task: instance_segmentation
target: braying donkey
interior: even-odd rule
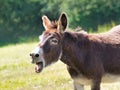
[[[32,58],[32,63],[36,64],[35,72],[40,73],[43,69],[44,68],[51,64],[60,60],[67,65],[67,69],[70,75],[73,80],[74,86],[74,90],[84,90],[84,85],[89,85],[91,86],[91,90],[100,90],[100,84],[106,82],[106,83],[120,81],[120,25],[114,27],[110,30],[108,32],[97,34],[88,34],[88,33],[84,31],[74,32],[67,30],[66,31],[68,20],[67,22],[67,17],[65,13],[62,13],[57,22],[51,21],[49,20],[47,16],[42,16],[43,24],[45,30],[39,38],[40,38],[40,42],[36,48],[29,54]]]

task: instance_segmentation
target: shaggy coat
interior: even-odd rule
[[[45,31],[43,33],[40,37],[40,41],[41,41],[36,49],[32,51],[30,55],[32,58],[32,62],[37,64],[36,70],[35,68],[36,72],[40,72],[44,69],[43,68],[49,65],[54,62],[56,62],[60,59],[61,61],[67,65],[68,72],[69,72],[74,82],[74,90],[84,90],[84,85],[91,85],[91,90],[100,90],[100,86],[101,82],[113,82],[119,80],[120,74],[120,25],[114,27],[110,30],[108,32],[97,34],[88,34],[88,33],[84,31],[76,32],[71,32],[66,30],[67,24],[67,19],[66,14],[63,13],[60,17],[58,21],[59,22],[52,22],[45,16],[42,17],[43,21],[43,26],[45,27]]]

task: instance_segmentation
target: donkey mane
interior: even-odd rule
[[[67,31],[67,35],[68,33],[71,38],[73,37],[75,37],[73,38],[78,37],[78,39],[84,39],[82,38],[86,37],[90,40],[96,42],[104,43],[114,45],[112,44],[116,45],[114,44],[119,44],[120,42],[120,37],[119,39],[120,34],[120,30],[119,27],[120,29],[120,25],[114,27],[113,28],[106,32],[97,34],[88,34],[86,31],[82,30],[78,32],[71,33],[71,36],[70,33],[71,32]]]
[[[107,32],[96,34],[90,34],[89,36],[92,40],[94,38],[95,40],[95,38],[102,42],[103,43],[109,44],[113,45],[118,44],[120,43],[120,37],[119,39],[120,33],[120,28],[119,30],[120,26],[119,24],[118,26],[116,26],[111,29]]]

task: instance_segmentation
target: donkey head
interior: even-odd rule
[[[65,30],[67,26],[67,19],[66,14],[63,13],[59,18],[60,19],[56,22],[50,21],[47,16],[43,16],[42,18],[43,22],[43,27],[44,25],[45,30],[42,34],[42,35],[39,36],[40,42],[36,48],[30,53],[30,55],[32,58],[32,63],[35,63],[36,64],[35,71],[38,73],[42,71],[44,67],[48,66],[49,65],[54,62],[58,61],[60,56],[61,56],[62,48],[62,43],[63,33]]]

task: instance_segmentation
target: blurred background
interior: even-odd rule
[[[37,40],[36,38],[39,36],[44,29],[42,25],[42,21],[41,19],[42,15],[46,15],[52,20],[57,20],[61,12],[66,12],[68,16],[69,24],[69,28],[74,28],[78,26],[82,27],[84,29],[89,32],[98,32],[99,28],[102,31],[104,31],[102,27],[103,26],[111,27],[117,24],[120,24],[120,0],[0,0],[0,46],[4,46],[5,45],[14,43],[27,42]]]
[[[81,27],[85,30],[90,33],[98,33],[107,31],[114,26],[118,24],[120,24],[120,0],[0,0],[0,90],[73,90],[73,86],[72,81],[67,71],[66,67],[67,66],[60,62],[60,61],[53,65],[45,69],[42,73],[38,74],[36,74],[34,70],[35,66],[35,65],[31,64],[31,60],[29,54],[35,47],[38,43],[38,37],[42,32],[44,29],[42,25],[42,21],[41,16],[46,15],[52,20],[57,20],[60,15],[62,12],[66,12],[67,16],[68,16],[69,26],[70,29],[73,30],[77,27]],[[120,83],[114,84],[113,83],[109,85],[102,85],[102,90],[120,90]],[[90,90],[89,87],[85,87],[85,90]]]

